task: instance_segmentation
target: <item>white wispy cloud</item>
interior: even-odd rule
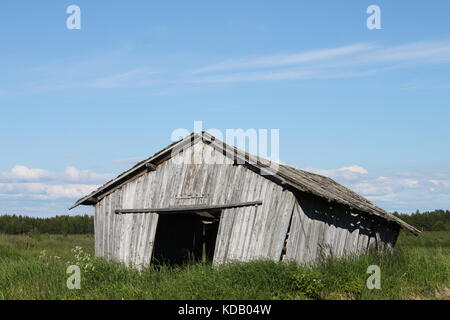
[[[334,169],[306,168],[304,170],[330,177],[377,204],[381,207],[388,210],[394,210],[408,208],[413,211],[419,208],[434,209],[439,209],[429,207],[432,202],[438,206],[447,207],[450,199],[450,173],[446,172],[440,172],[424,174],[412,173],[381,175],[370,174],[369,170],[361,166],[355,165]]]
[[[0,197],[5,198],[24,198],[44,200],[66,198],[71,199],[81,197],[91,192],[99,187],[99,185],[75,184],[57,184],[35,183],[0,183]]]
[[[427,90],[446,89],[450,89],[450,84],[446,83],[447,84],[421,84],[407,85],[402,87],[403,90]]]
[[[80,170],[73,166],[68,166],[70,167],[67,167],[63,175],[61,176],[63,179],[66,178],[70,181],[76,181],[81,182],[79,181],[88,182],[99,182],[111,179],[115,176],[111,174],[106,174],[93,172],[88,170]]]
[[[385,46],[370,44],[354,44],[349,46],[281,55],[263,56],[257,56],[250,58],[227,60],[195,69],[191,73],[200,76],[191,80],[195,82],[206,83],[216,83],[268,81],[342,78],[370,76],[403,68],[409,68],[433,64],[450,63],[450,41],[437,41],[435,42],[421,42],[392,46]]]
[[[147,86],[158,82],[158,80],[153,80],[154,75],[158,74],[158,72],[146,70],[146,69],[139,68],[119,73],[110,75],[92,80],[85,85],[90,88],[107,89],[135,86]]]
[[[46,179],[44,180],[55,178],[54,174],[46,170],[42,169],[30,168],[23,166],[18,165],[13,168],[7,172],[0,172],[0,181],[4,180],[17,181],[32,181],[41,180]]]
[[[419,187],[419,180],[411,178],[387,177],[382,176],[376,178],[365,181],[358,183],[353,184],[354,191],[364,194],[373,196],[378,195],[383,195],[390,194],[401,191],[406,188],[415,188]]]
[[[4,172],[0,172],[0,182],[10,181],[11,182],[17,182],[50,181],[73,182],[100,182],[111,178],[114,176],[110,174],[102,174],[87,170],[80,170],[73,166],[68,166],[64,172],[53,172],[48,170],[36,168],[31,168],[21,165],[17,165],[8,171]]]
[[[379,48],[367,54],[362,55],[362,60],[369,63],[378,62],[400,62],[404,63],[415,62],[420,62],[421,64],[440,63],[445,63],[450,62],[450,41],[434,41],[430,42],[418,42],[388,47]]]
[[[357,43],[329,48],[320,48],[280,54],[256,54],[252,56],[228,58],[218,62],[200,66],[187,62],[180,68],[160,57],[161,61],[146,61],[128,49],[103,58],[96,54],[92,59],[84,56],[79,62],[72,58],[70,62],[51,64],[28,70],[22,70],[30,80],[21,83],[22,88],[5,88],[7,94],[37,93],[72,90],[108,90],[138,88],[148,90],[150,88],[158,94],[171,94],[179,91],[194,90],[204,84],[250,83],[264,81],[296,81],[330,79],[343,79],[361,77],[369,77],[408,68],[414,68],[434,64],[450,64],[450,41],[415,42],[396,45],[388,45],[368,43]]]
[[[360,166],[356,165],[351,165],[353,166],[344,167],[336,169],[327,169],[309,168],[305,168],[305,170],[311,172],[326,176],[332,178],[336,179],[355,180],[359,179],[363,176],[368,174],[368,170]]]
[[[318,50],[313,51],[301,52],[293,54],[274,55],[258,57],[254,57],[234,60],[229,60],[197,69],[192,71],[193,74],[203,73],[215,71],[226,71],[240,69],[264,68],[277,67],[301,64],[302,63],[319,61],[334,58],[341,56],[346,56],[360,52],[367,51],[375,46],[368,44],[355,44],[342,47]]]
[[[62,172],[54,172],[47,170],[36,168],[29,168],[25,166],[17,165],[10,170],[5,172],[0,172],[0,198],[5,199],[38,199],[42,200],[53,199],[60,199],[65,198],[70,199],[80,197],[96,189],[100,185],[114,177],[114,175],[110,174],[97,173],[89,170],[80,170],[73,166],[69,166]]]
[[[431,192],[448,191],[446,192],[450,191],[450,178],[449,180],[439,179],[430,179],[429,182],[431,183],[430,190]]]
[[[30,181],[46,179],[50,179],[54,177],[53,173],[43,169],[33,168],[29,168],[25,166],[17,165],[7,172],[0,172],[0,180],[15,180]]]

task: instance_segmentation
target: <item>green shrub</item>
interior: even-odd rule
[[[355,278],[347,281],[344,281],[336,286],[336,292],[334,292],[330,294],[332,300],[333,298],[338,297],[341,299],[358,299],[362,296],[361,295],[365,288],[365,284],[363,279]]]
[[[314,272],[308,269],[300,269],[292,275],[292,279],[295,290],[297,290],[307,298],[316,299],[321,299],[321,293],[324,287],[323,280],[322,282],[320,273]]]

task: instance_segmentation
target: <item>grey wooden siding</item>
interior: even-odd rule
[[[243,166],[234,166],[231,160],[205,143],[198,143],[171,159],[159,165],[156,171],[147,172],[135,178],[100,199],[95,208],[95,249],[96,255],[121,261],[127,264],[142,267],[150,263],[158,218],[157,213],[115,215],[115,209],[163,208],[185,205],[216,205],[263,200],[263,204],[259,206],[226,209],[222,213],[214,258],[214,264],[232,260],[247,260],[258,258],[280,259],[285,239],[295,202],[295,196],[287,190]],[[208,163],[193,160],[194,156],[208,156]],[[210,164],[213,158],[218,164]]]
[[[320,255],[338,257],[354,253],[360,253],[365,251],[369,248],[391,251],[395,245],[399,230],[398,226],[388,223],[373,216],[371,217],[354,212],[339,205],[309,196],[297,196],[297,200],[294,210],[288,239],[285,260],[294,260],[300,263],[313,263]]]
[[[248,185],[254,191],[243,190],[244,193],[249,192],[254,192],[254,197],[261,196],[264,200],[262,206],[237,208],[224,210],[219,227],[218,238],[216,245],[214,261],[217,264],[232,260],[248,261],[252,259],[261,258],[273,259],[274,260],[280,260],[287,231],[295,202],[295,199],[290,191],[283,191],[280,187],[266,179],[262,180],[254,176],[253,172],[247,170],[243,172],[243,176],[250,175],[256,180],[252,183],[243,182],[243,186]]]

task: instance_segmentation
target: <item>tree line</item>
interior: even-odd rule
[[[65,234],[63,235],[72,234],[93,234],[94,230],[94,217],[90,215],[68,216],[67,215],[45,218],[21,216],[22,215],[0,215],[0,233],[7,234]]]
[[[394,212],[394,215],[398,217],[407,223],[415,227],[420,230],[425,231],[450,231],[450,210],[439,210],[420,212],[418,209],[415,213],[411,214],[405,214]]]
[[[94,234],[94,217],[90,215],[69,216],[65,215],[47,218],[31,217],[16,215],[0,215],[0,233],[7,234],[28,234],[32,233],[41,234]],[[407,214],[395,212],[393,214],[409,224],[423,231],[450,231],[450,210],[435,210],[422,212],[418,211],[412,214]]]

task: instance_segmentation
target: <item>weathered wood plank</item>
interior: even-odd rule
[[[216,210],[241,207],[262,205],[262,200],[252,201],[247,202],[235,203],[216,205],[203,205],[183,206],[163,208],[138,209],[119,209],[115,210],[115,214],[123,214],[146,213],[167,213],[193,211],[201,211]]]

